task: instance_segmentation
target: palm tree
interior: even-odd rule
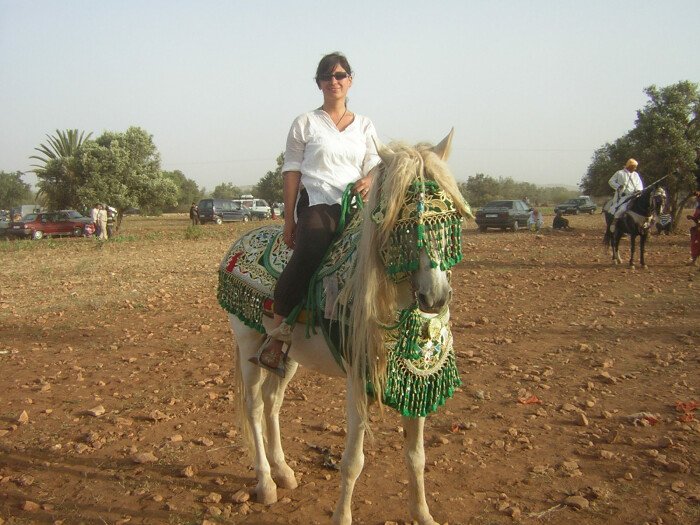
[[[63,131],[57,130],[54,136],[47,135],[48,144],[41,144],[35,150],[43,154],[42,156],[30,156],[30,159],[36,159],[42,164],[33,165],[34,171],[38,179],[38,197],[44,200],[48,206],[56,209],[79,206],[77,191],[79,184],[76,171],[76,154],[83,143],[88,140],[92,133],[80,132],[76,129]]]
[[[35,149],[45,156],[31,156],[28,158],[39,160],[43,164],[31,166],[37,168],[36,172],[44,169],[49,161],[72,157],[84,141],[88,140],[92,134],[90,131],[85,137],[85,132],[80,132],[76,129],[73,129],[64,131],[56,130],[56,136],[47,135],[49,146],[42,144]]]

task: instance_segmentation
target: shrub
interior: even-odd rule
[[[185,240],[200,240],[203,236],[203,232],[201,227],[197,225],[189,225],[185,231],[184,236]]]

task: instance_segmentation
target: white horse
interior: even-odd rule
[[[303,326],[294,330],[284,379],[269,373],[247,360],[256,354],[271,320],[258,312],[269,306],[271,291],[269,283],[262,285],[254,279],[243,284],[226,271],[235,272],[257,243],[267,243],[265,227],[254,231],[235,243],[221,264],[219,302],[227,309],[237,345],[235,382],[240,404],[237,412],[239,427],[251,440],[257,484],[254,492],[258,502],[268,505],[277,502],[277,487],[296,489],[296,475],[286,462],[280,438],[279,415],[287,385],[300,365],[322,374],[347,377],[347,438],[341,464],[340,494],[333,516],[333,524],[351,524],[351,500],[354,486],[364,464],[363,443],[367,422],[368,403],[373,401],[395,407],[404,414],[405,454],[409,475],[409,517],[421,525],[436,525],[425,499],[423,434],[425,415],[441,405],[459,383],[449,329],[449,303],[451,296],[449,268],[461,259],[461,218],[472,215],[445,163],[452,139],[452,131],[439,145],[408,147],[403,145],[377,146],[383,163],[358,222],[357,247],[346,282],[334,304],[334,315],[344,320],[342,334],[343,358],[334,358],[324,335],[313,333],[308,338]],[[245,278],[263,271],[246,267]],[[367,385],[375,392],[384,392],[384,396],[368,396]],[[423,388],[420,401],[411,395]],[[415,375],[402,376],[408,368]]]

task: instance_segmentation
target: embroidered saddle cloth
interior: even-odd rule
[[[448,308],[438,316],[424,316],[414,308],[397,312],[395,325],[387,328],[385,340],[388,352],[387,383],[383,398],[385,403],[408,417],[421,417],[438,410],[461,384],[456,364],[449,321]],[[273,293],[276,281],[292,254],[283,241],[282,228],[275,226],[266,226],[251,231],[233,244],[222,261],[219,270],[218,300],[221,306],[251,328],[265,334],[263,315],[272,315]],[[354,268],[354,256],[362,224],[362,213],[355,213],[331,247],[311,281],[304,310],[297,321],[306,323],[307,334],[320,328],[338,364],[344,369],[344,363],[339,345],[340,327],[335,315],[336,300]]]

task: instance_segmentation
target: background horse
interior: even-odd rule
[[[326,337],[312,331],[307,338],[302,326],[294,330],[284,379],[247,362],[262,342],[260,325],[226,307],[227,282],[220,271],[219,302],[227,309],[237,345],[235,383],[238,401],[242,404],[236,412],[242,432],[250,437],[257,480],[256,498],[265,505],[277,501],[277,486],[292,489],[298,485],[294,473],[286,462],[280,439],[279,416],[285,389],[300,364],[323,374],[347,377],[347,439],[341,463],[340,493],[332,523],[346,525],[352,523],[351,500],[354,486],[364,464],[363,441],[368,419],[368,385],[373,392],[385,393],[373,399],[402,411],[406,442],[405,455],[409,473],[409,517],[421,525],[436,525],[425,501],[423,433],[425,414],[437,409],[460,383],[454,358],[448,306],[452,294],[448,269],[461,259],[461,219],[471,213],[445,163],[452,137],[451,132],[437,147],[392,145],[392,149],[377,145],[383,163],[371,189],[368,205],[364,207],[351,276],[340,293],[336,308],[337,317],[344,320],[341,339],[344,356],[340,362],[333,358]],[[426,376],[403,376],[395,371],[431,362],[440,370],[439,384],[429,384],[430,392],[444,390],[426,406],[415,405],[416,400],[406,395],[419,389]],[[235,247],[239,243],[253,240],[256,230],[236,242],[222,263],[222,268],[233,268],[239,256],[246,256]],[[265,301],[265,296],[242,293],[249,298],[240,309]],[[263,319],[261,324],[269,325],[269,319]]]
[[[640,264],[643,268],[647,268],[645,261],[645,247],[653,217],[662,213],[666,200],[666,194],[663,188],[651,185],[631,198],[625,212],[617,222],[615,231],[610,234],[610,245],[612,249],[612,257],[614,264],[621,264],[621,259],[619,253],[619,244],[621,237],[625,234],[630,235],[630,255],[629,266],[634,269],[634,258],[636,238],[640,237]],[[606,217],[607,228],[609,233],[611,220],[608,222],[607,212]]]

